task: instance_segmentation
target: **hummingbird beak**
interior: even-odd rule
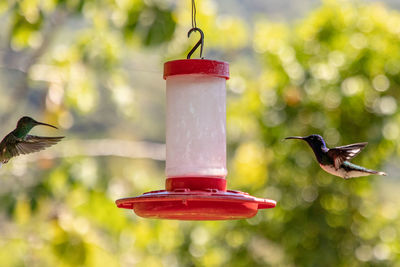
[[[292,136],[290,137],[286,137],[285,140],[292,139],[297,139],[304,140],[304,137],[298,136]]]
[[[52,125],[40,122],[36,122],[38,121],[34,122],[37,124],[35,125],[42,125],[50,127],[57,129],[58,129],[58,128]]]

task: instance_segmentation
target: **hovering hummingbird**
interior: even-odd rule
[[[57,129],[59,129],[55,126],[37,121],[29,117],[25,116],[20,119],[19,120],[15,129],[4,137],[0,144],[0,165],[6,163],[13,157],[23,154],[27,154],[39,151],[51,146],[59,142],[65,136],[53,137],[43,137],[39,136],[29,135],[28,134],[32,128],[38,125],[42,125],[51,127]]]
[[[318,162],[322,169],[331,174],[347,179],[356,177],[372,175],[373,174],[382,175],[386,176],[386,173],[368,169],[351,163],[348,161],[354,157],[368,144],[367,142],[361,143],[357,143],[344,146],[337,147],[329,149],[326,145],[324,139],[319,135],[314,134],[305,137],[301,137],[297,136],[286,137],[285,139],[298,139],[306,141],[311,148],[312,148]]]

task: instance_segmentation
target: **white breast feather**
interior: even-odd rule
[[[346,173],[346,172],[343,168],[339,168],[337,171],[333,166],[324,165],[320,164],[321,168],[327,172],[336,176],[338,176],[346,179],[348,178],[352,178],[356,177],[372,175],[369,173],[357,171],[350,171]]]

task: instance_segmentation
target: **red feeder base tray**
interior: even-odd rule
[[[133,209],[136,214],[142,217],[148,218],[165,219],[192,220],[226,220],[250,218],[256,215],[259,209],[275,208],[276,204],[275,200],[263,199],[254,197],[244,192],[230,190],[206,189],[201,189],[191,190],[187,188],[176,188],[172,191],[162,190],[147,192],[140,196],[128,198],[119,199],[115,202],[119,208]],[[179,178],[169,178],[167,181],[167,189],[171,186],[171,181],[181,179]],[[226,187],[226,179],[216,179],[224,181]]]

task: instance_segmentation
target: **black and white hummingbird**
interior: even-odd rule
[[[298,139],[306,141],[312,149],[319,164],[322,169],[331,174],[347,179],[356,177],[372,175],[373,174],[386,176],[387,173],[368,169],[354,164],[347,161],[354,157],[368,144],[367,142],[351,144],[349,145],[332,148],[329,149],[326,145],[324,139],[319,135],[314,134],[305,137],[295,136],[287,137],[284,139]]]
[[[4,137],[0,144],[0,165],[6,163],[13,157],[23,154],[27,154],[39,151],[51,146],[59,142],[65,136],[53,137],[45,137],[30,135],[28,134],[33,127],[40,125],[48,126],[57,129],[55,126],[37,121],[29,117],[25,116],[25,117],[20,118],[15,129]]]

